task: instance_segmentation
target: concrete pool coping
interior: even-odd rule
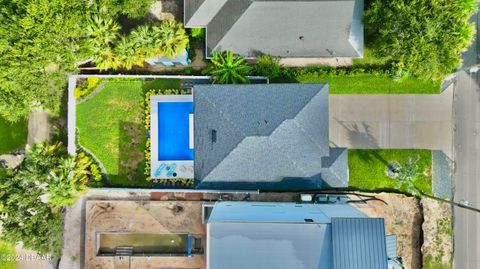
[[[150,141],[151,145],[150,149],[151,157],[151,168],[150,174],[152,179],[162,179],[185,178],[194,178],[194,164],[193,160],[159,160],[158,155],[158,144],[159,146],[158,136],[159,132],[158,127],[158,102],[193,102],[193,95],[189,94],[190,95],[156,95],[150,97],[150,127],[151,125],[150,134]],[[176,165],[175,172],[178,176],[174,177],[161,176],[156,177],[155,172],[163,163],[168,167],[174,164]],[[189,139],[189,143],[192,149],[193,147],[193,116],[191,113],[189,119]]]

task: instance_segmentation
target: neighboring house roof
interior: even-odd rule
[[[195,149],[194,172],[199,188],[246,189],[315,189],[325,187],[348,187],[348,159],[346,149],[336,148],[329,148],[328,101],[328,84],[253,84],[251,85],[198,85],[194,87],[194,111]]]
[[[348,269],[352,268],[361,269],[383,269],[387,268],[387,255],[385,231],[384,220],[379,218],[366,218],[362,219],[356,218],[332,218],[332,225],[333,252],[334,262],[334,269]]]
[[[348,204],[304,204],[282,203],[234,202],[219,202],[214,207],[207,224],[207,269],[232,268],[242,269],[259,268],[296,269],[318,269],[329,268],[336,269],[353,268],[386,269],[386,257],[385,234],[383,219],[370,219]],[[343,267],[349,262],[350,267]]]
[[[363,27],[361,22],[363,13],[363,0],[283,0],[279,1],[267,0],[184,0],[185,11],[184,16],[185,26],[189,28],[207,28],[206,42],[207,54],[211,55],[213,51],[224,51],[228,50],[246,57],[255,57],[262,53],[283,57],[363,57]]]

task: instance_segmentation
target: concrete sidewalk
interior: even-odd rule
[[[452,159],[452,120],[453,86],[449,86],[442,94],[404,95],[330,95],[329,99],[330,127],[330,141],[332,145],[357,149],[382,148],[429,149],[442,150],[448,157]]]

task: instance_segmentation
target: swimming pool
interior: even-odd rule
[[[193,124],[194,119],[193,114],[194,110],[193,99],[192,95],[158,95],[150,97],[151,113],[151,127],[150,131],[151,147],[150,151],[151,155],[151,178],[156,179],[183,178],[193,178],[194,143]]]
[[[193,160],[194,156],[193,145],[193,102],[158,102],[158,160]]]

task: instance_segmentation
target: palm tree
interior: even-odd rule
[[[231,51],[228,51],[224,53],[215,52],[212,58],[208,68],[206,69],[205,73],[212,75],[214,78],[213,83],[224,84],[251,83],[246,76],[248,76],[252,69],[250,66],[246,65],[244,58],[238,56],[234,56]]]
[[[92,62],[96,64],[97,67],[101,70],[115,69],[119,67],[119,63],[117,58],[112,49],[108,46],[104,47],[98,48],[94,48],[92,59]]]
[[[115,47],[114,52],[116,58],[119,65],[127,69],[127,70],[131,70],[134,65],[143,66],[143,62],[145,59],[145,55],[138,51],[137,50],[137,45],[134,40],[123,36]]]
[[[91,18],[89,18],[89,22],[86,28],[87,34],[91,39],[88,40],[92,47],[92,49],[103,46],[108,46],[112,44],[118,37],[118,33],[121,28],[115,21],[110,18],[104,18],[96,15]]]
[[[156,43],[161,53],[165,56],[170,58],[174,57],[180,53],[184,49],[188,46],[189,39],[184,28],[182,22],[177,22],[173,20],[162,21],[161,27],[154,27],[154,31],[156,32],[158,38]]]
[[[143,55],[144,59],[155,57],[158,53],[159,49],[155,48],[155,42],[158,37],[156,33],[150,25],[142,25],[134,29],[133,29],[130,35],[130,38],[135,45],[139,54]]]

